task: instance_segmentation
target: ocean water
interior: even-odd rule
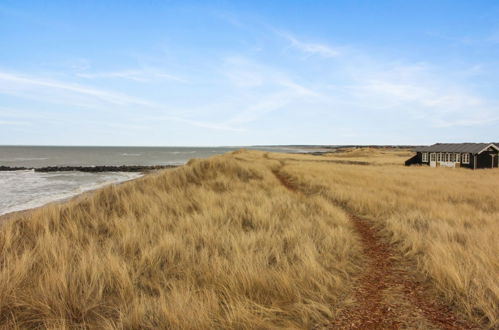
[[[50,166],[59,166],[144,165],[148,166],[173,164],[178,165],[186,163],[190,158],[203,158],[236,150],[240,148],[222,147],[199,148],[193,147],[67,147],[13,146],[0,146],[0,166],[36,168]],[[140,173],[111,172],[97,173],[69,172],[55,172],[45,173],[29,171],[0,171],[0,215],[12,212],[38,207],[47,203],[71,197],[96,188],[133,179],[139,177]],[[254,149],[283,152],[300,152],[305,151],[297,148],[275,147],[263,147]]]
[[[140,177],[140,173],[121,172],[111,173],[60,172],[48,173],[42,173],[31,171],[10,171],[4,172],[0,171],[0,215],[7,213],[38,207],[50,202],[60,200],[77,195],[81,193],[113,183],[117,183]]]
[[[31,167],[62,166],[88,166],[111,165],[145,165],[150,166],[154,165],[183,164],[191,158],[202,158],[211,156],[215,154],[221,154],[238,148],[204,148],[182,147],[61,147],[6,146],[0,146],[0,165],[8,166]]]

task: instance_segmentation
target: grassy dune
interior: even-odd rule
[[[46,206],[3,225],[0,232],[0,326],[7,328],[62,327],[115,328],[180,328],[198,329],[221,328],[310,328],[331,319],[348,296],[352,275],[358,271],[361,260],[359,246],[345,213],[320,196],[309,198],[290,192],[280,184],[271,171],[280,163],[264,159],[258,154],[259,161],[235,160],[236,154],[189,162],[187,166],[147,176],[132,182],[106,188],[65,204]],[[247,154],[247,160],[256,154]]]
[[[135,181],[102,189],[64,204],[46,206],[7,222],[0,227],[0,327],[10,328],[21,327],[155,328],[194,329],[223,328],[310,328],[326,324],[335,317],[341,308],[351,303],[352,286],[361,271],[364,260],[361,243],[346,212],[363,216],[373,221],[400,253],[400,257],[415,265],[413,271],[423,278],[460,313],[488,327],[499,327],[499,285],[497,280],[499,269],[499,170],[436,169],[401,166],[407,155],[406,151],[385,151],[364,149],[321,156],[296,155],[243,151],[190,162],[186,166],[149,175]],[[361,159],[369,165],[353,165],[338,161],[356,161]]]

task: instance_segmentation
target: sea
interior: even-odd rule
[[[204,158],[240,149],[240,147],[75,147],[53,146],[0,146],[0,166],[34,168],[53,166],[126,166],[182,165],[192,158]],[[52,202],[64,199],[111,184],[119,183],[141,177],[143,173],[129,172],[107,172],[93,173],[73,171],[55,172],[36,172],[32,170],[18,170],[16,171],[0,171],[0,215],[33,208]],[[248,147],[254,149],[281,152],[307,152],[315,150],[296,147]]]

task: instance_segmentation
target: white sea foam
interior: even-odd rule
[[[173,151],[170,153],[176,155],[181,154],[191,154],[196,153],[195,149],[194,151]]]
[[[84,192],[102,187],[109,184],[122,182],[136,178],[143,174],[137,173],[127,173],[123,172],[107,173],[60,172],[47,173],[43,173],[31,171],[12,171],[10,172],[0,172],[0,215],[8,213],[37,207],[52,202],[75,196]]]
[[[236,150],[232,148],[217,147],[209,148],[181,147],[49,147],[24,146],[0,146],[0,166],[21,167],[30,167],[37,168],[51,166],[124,166],[183,165],[193,157],[201,158]],[[104,185],[132,179],[138,175],[134,173],[90,173],[72,172],[44,173],[28,171],[17,171],[13,172],[0,172],[0,214],[37,207],[47,203],[67,198],[88,190],[94,189]]]

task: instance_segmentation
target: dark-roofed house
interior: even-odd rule
[[[406,165],[419,164],[424,165],[428,165],[432,167],[464,167],[473,169],[486,168],[499,168],[499,144],[491,143],[438,143],[430,146],[416,148],[416,155],[410,159],[406,161]]]

